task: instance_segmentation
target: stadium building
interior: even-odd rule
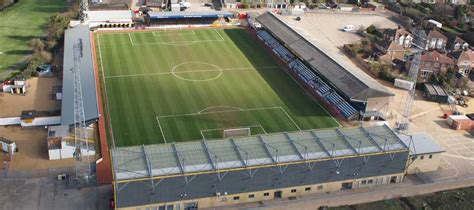
[[[323,130],[314,130],[286,133],[269,134],[249,137],[230,138],[218,140],[140,146],[122,147],[111,150],[113,167],[115,204],[117,209],[138,209],[142,208],[175,209],[194,209],[290,197],[313,193],[321,193],[402,182],[407,168],[417,160],[416,146],[425,146],[420,152],[427,157],[414,163],[421,167],[416,172],[433,170],[433,166],[438,167],[439,159],[431,157],[443,151],[437,146],[428,146],[433,144],[429,137],[421,136],[420,145],[412,144],[411,138],[406,137],[402,139],[386,126],[371,127],[347,128]]]
[[[389,108],[389,104],[393,99],[394,94],[381,85],[375,80],[367,75],[363,72],[350,70],[342,64],[333,58],[329,56],[320,48],[287,25],[273,13],[268,12],[257,17],[257,21],[261,24],[264,30],[258,32],[259,37],[283,59],[287,63],[297,76],[297,79],[302,83],[322,101],[329,105],[328,108],[340,114],[347,119],[362,119],[385,118]]]
[[[97,178],[99,183],[109,183],[112,177],[115,209],[192,209],[214,207],[283,198],[296,198],[302,195],[361,188],[402,182],[406,173],[419,173],[437,170],[442,149],[433,142],[429,136],[423,135],[410,137],[398,135],[387,126],[324,129],[320,130],[303,129],[293,132],[284,132],[238,137],[227,137],[215,140],[202,140],[177,143],[166,142],[163,134],[163,144],[115,147],[115,139],[112,134],[112,149],[108,147],[105,126],[108,120],[104,117],[102,100],[108,100],[107,95],[99,86],[98,62],[94,62],[95,48],[94,35],[90,31],[91,24],[68,29],[65,35],[65,47],[61,125],[66,126],[74,124],[73,95],[73,75],[71,70],[74,63],[72,48],[76,42],[83,42],[82,57],[79,62],[85,119],[89,124],[98,121],[101,159],[96,161]],[[257,30],[257,36],[289,66],[290,72],[305,88],[326,105],[347,119],[352,119],[379,116],[391,99],[392,94],[372,80],[367,80],[361,75],[354,75],[273,15],[268,13],[256,18],[265,30]],[[156,13],[150,12],[147,19],[148,25],[189,24],[185,27],[197,27],[195,21],[205,26],[212,26],[226,17],[231,18],[232,14],[216,12],[206,13]],[[117,35],[134,45],[133,34],[127,32]],[[171,43],[180,45],[195,42],[191,39],[184,42]],[[100,57],[100,39],[97,33],[97,43]],[[207,108],[198,112],[184,115],[202,114]],[[155,116],[157,122],[161,131],[159,116]],[[126,140],[141,140],[140,137],[132,138]],[[190,126],[183,126],[186,131],[190,130]],[[149,34],[153,41],[156,34]],[[105,81],[105,74],[102,68],[102,76]],[[153,138],[153,144],[160,141]],[[222,36],[217,32],[212,36]]]

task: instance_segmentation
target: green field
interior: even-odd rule
[[[45,33],[45,26],[49,20],[49,18],[57,12],[63,11],[67,5],[67,0],[20,0],[19,2],[3,11],[0,11],[0,79],[10,76],[10,72],[4,71],[8,69],[18,69],[14,66],[23,60],[25,56],[31,53],[28,43],[31,39],[43,36]]]
[[[340,126],[337,122],[292,79],[278,64],[274,58],[242,29],[202,29],[200,30],[186,30],[122,33],[106,33],[96,34],[95,38],[99,62],[104,80],[107,99],[106,105],[110,118],[112,132],[115,146],[121,146],[222,138],[224,129],[241,128],[250,128],[252,135],[277,132],[292,131]]]

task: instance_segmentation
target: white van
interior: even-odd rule
[[[348,26],[344,26],[342,30],[346,32],[349,32],[355,30],[355,26],[353,25],[346,25]]]

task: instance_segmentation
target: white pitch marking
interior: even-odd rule
[[[130,77],[141,76],[145,76],[162,75],[173,74],[173,72],[158,72],[154,73],[134,74],[115,75],[104,77],[107,78],[117,78]],[[234,68],[230,68],[220,69],[223,71],[233,71],[244,70],[263,69],[268,69],[281,68],[278,66],[269,66],[265,67],[246,67]],[[210,72],[219,71],[219,69],[205,69],[201,70],[197,70],[199,71],[193,70],[187,71],[177,72],[177,74],[185,73],[202,72]]]
[[[130,33],[128,33],[132,46],[136,46],[151,45],[174,45],[178,46],[196,44],[194,43],[209,42],[224,42],[225,40],[219,32],[215,29],[215,31],[218,35],[220,39],[199,40],[190,41],[192,40],[185,41],[169,42],[161,42],[147,43],[139,44],[133,43]]]
[[[205,111],[216,108],[231,108],[237,110],[244,110],[241,108],[230,106],[211,106],[213,107],[208,107],[198,112],[200,114],[204,112]]]
[[[281,106],[279,107],[283,112],[291,121],[296,127],[299,131],[303,131],[302,130],[290,116],[286,111],[287,110],[283,109]]]
[[[184,116],[191,116],[208,114],[221,113],[239,112],[246,111],[253,111],[262,110],[277,109],[281,109],[281,107],[279,106],[276,106],[274,107],[253,108],[249,109],[231,110],[221,111],[217,111],[202,113],[192,113],[184,114],[170,115],[156,116],[159,118],[179,117]]]
[[[157,122],[159,126],[159,128],[163,138],[165,145],[167,143],[163,130],[161,124],[159,120],[159,117],[156,117]]]
[[[222,36],[217,30],[216,28],[215,31],[217,34],[218,34],[222,41],[226,41],[225,40]]]
[[[168,36],[170,35],[177,36],[194,35],[196,34],[194,30],[180,30],[180,33],[176,34],[164,33],[165,32],[171,32],[169,31],[156,31],[152,32],[153,34],[153,36]],[[185,31],[189,32],[187,31],[193,32],[191,33],[182,33]]]
[[[130,33],[128,33],[129,38],[132,46],[136,45],[134,44]]]
[[[102,57],[100,39],[100,34],[101,33],[97,34],[97,41],[99,53],[99,57],[100,61],[102,75],[104,80],[104,84],[103,82],[104,88],[105,96],[108,100],[107,90],[107,87],[105,83],[105,81],[106,77],[105,77],[103,61]],[[112,123],[110,123],[110,125],[112,132],[110,132],[112,137],[112,145],[114,149],[115,147],[115,139],[114,139]],[[106,103],[109,119],[111,114],[109,106],[109,101],[105,99]]]

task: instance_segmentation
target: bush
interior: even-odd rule
[[[38,38],[35,38],[30,40],[29,45],[33,50],[34,53],[40,52],[44,50],[45,49],[45,45],[43,41],[42,40]]]
[[[371,26],[368,26],[366,30],[367,32],[367,33],[371,34],[375,34],[377,30],[375,26],[373,25],[369,25]]]

